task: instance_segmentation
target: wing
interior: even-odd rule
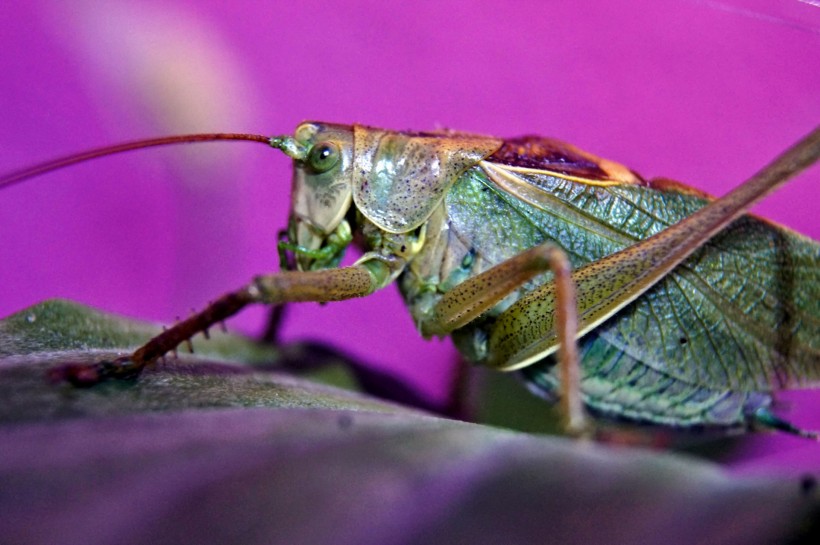
[[[595,392],[603,408],[610,403],[621,407],[629,396],[637,409],[649,411],[648,385],[679,391],[673,399],[693,401],[708,388],[720,398],[722,392],[767,392],[773,383],[790,385],[816,381],[820,374],[820,250],[815,242],[756,218],[744,216],[710,241],[641,298],[627,306],[583,339],[585,375],[599,379]],[[449,204],[451,227],[462,238],[469,238],[477,253],[491,265],[547,239],[566,249],[575,267],[596,261],[665,229],[704,206],[709,201],[701,194],[674,183],[647,183],[623,167],[592,169],[571,158],[564,161],[552,154],[542,161],[529,157],[515,164],[508,145],[495,154],[505,157],[506,164],[485,161],[483,174],[474,172],[455,188]],[[528,137],[529,149],[545,148]],[[561,164],[574,166],[558,171]],[[594,173],[588,180],[581,176]]]
[[[668,424],[740,422],[744,415],[769,402],[767,394],[776,386],[805,384],[818,380],[818,287],[819,275],[817,245],[755,219],[745,216],[673,271],[655,287],[580,340],[584,375],[583,389],[588,404],[603,412]],[[550,392],[557,388],[560,380],[551,361],[523,370],[531,381]]]

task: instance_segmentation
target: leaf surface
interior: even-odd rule
[[[0,536],[7,543],[307,543],[426,543],[571,542],[762,543],[781,541],[811,530],[805,525],[820,504],[810,481],[733,478],[714,465],[675,455],[603,446],[553,437],[539,437],[433,417],[424,413],[248,365],[255,358],[195,355],[149,369],[138,380],[78,389],[45,381],[46,370],[67,361],[89,361],[118,350],[114,346],[146,332],[145,326],[62,303],[33,308],[0,322],[0,513]],[[19,328],[29,312],[43,325],[46,310],[52,313],[48,328]]]

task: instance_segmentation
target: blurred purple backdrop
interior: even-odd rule
[[[147,136],[210,131],[285,133],[306,119],[420,130],[443,127],[502,136],[536,133],[557,137],[635,169],[648,177],[669,176],[721,196],[820,121],[820,6],[811,0],[467,2],[421,2],[399,9],[382,2],[246,2],[232,5],[218,1],[62,2],[40,0],[3,2],[0,96],[3,102],[1,173],[77,150]],[[290,170],[286,157],[256,145],[210,144],[197,147],[147,151],[89,163],[8,189],[0,195],[0,316],[49,297],[64,297],[132,316],[166,322],[276,266],[275,234],[287,217]],[[364,359],[389,367],[436,399],[443,400],[455,355],[449,343],[420,340],[394,289],[366,299],[322,307],[312,304],[292,306],[284,336],[322,338]],[[820,237],[816,208],[820,169],[813,170],[768,199],[755,211],[815,238]],[[816,445],[782,436],[759,436],[749,440],[750,456],[738,468],[820,468],[820,451]],[[795,393],[793,410],[785,413],[805,427],[820,428],[820,394]],[[263,310],[256,309],[231,322],[234,329],[257,333],[263,325]]]

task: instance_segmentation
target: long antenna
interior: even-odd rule
[[[176,144],[227,140],[238,141],[250,141],[263,143],[269,146],[272,145],[270,137],[261,135],[236,133],[205,133],[199,134],[183,135],[140,140],[95,149],[65,156],[0,176],[0,189],[46,173],[89,160],[105,156],[144,148]]]

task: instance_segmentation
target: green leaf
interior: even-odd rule
[[[0,397],[4,400],[0,408],[0,422],[16,422],[39,419],[85,416],[90,417],[151,411],[164,411],[211,407],[315,407],[341,409],[399,410],[395,406],[279,373],[257,369],[264,365],[277,367],[285,353],[240,336],[216,332],[210,340],[196,339],[194,355],[181,353],[146,369],[137,380],[108,381],[86,390],[47,381],[50,370],[62,365],[90,363],[113,358],[125,354],[160,331],[158,327],[104,313],[66,301],[46,301],[0,321]]]

